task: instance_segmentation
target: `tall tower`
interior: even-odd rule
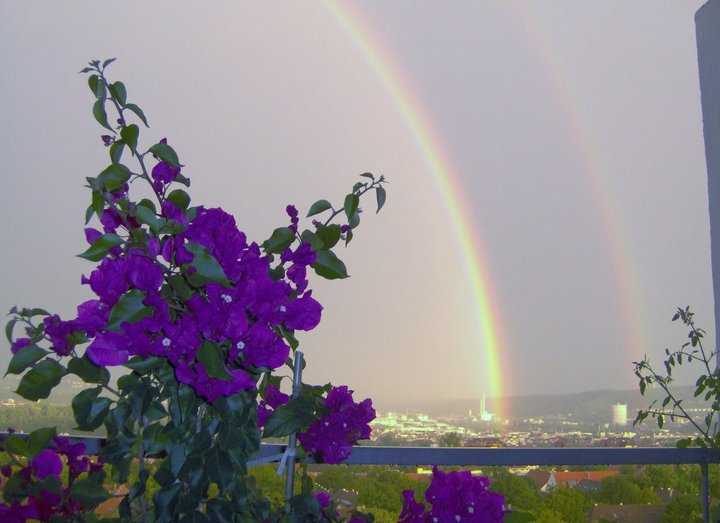
[[[485,395],[483,394],[481,398],[481,412],[480,417],[482,421],[490,421],[493,419],[494,415],[495,414],[487,412],[486,408]]]
[[[625,427],[627,424],[627,404],[616,403],[612,405],[612,426]]]

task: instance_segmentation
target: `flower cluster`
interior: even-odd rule
[[[27,460],[27,464],[14,470],[12,466],[6,465],[0,471],[6,479],[4,493],[6,503],[0,502],[0,520],[12,523],[33,520],[46,521],[55,516],[69,519],[94,508],[98,503],[88,503],[82,496],[75,494],[82,489],[73,490],[73,485],[82,477],[81,481],[103,484],[102,460],[94,463],[84,456],[85,448],[82,443],[71,444],[62,438],[54,437],[54,448],[45,448]],[[64,466],[63,456],[67,465],[68,475],[67,487],[63,485],[61,478]]]
[[[505,507],[504,496],[487,490],[489,483],[488,477],[474,476],[468,471],[462,471],[445,473],[434,467],[432,481],[425,493],[425,497],[430,509],[423,504],[416,501],[412,490],[403,491],[404,504],[398,523],[442,523],[446,522],[487,523],[493,523],[502,522],[505,514],[509,512]]]
[[[177,380],[190,386],[209,401],[254,387],[255,380],[247,373],[260,369],[275,370],[286,361],[290,350],[280,333],[279,325],[291,330],[310,330],[319,324],[322,307],[307,290],[306,267],[315,261],[315,254],[307,243],[302,243],[294,250],[287,248],[282,256],[281,262],[287,265],[288,280],[272,280],[270,269],[270,257],[262,255],[257,243],[247,243],[245,234],[238,230],[234,218],[221,209],[197,207],[194,216],[180,232],[152,238],[145,249],[110,250],[90,276],[82,279],[98,297],[79,305],[77,318],[63,322],[57,315],[44,318],[45,332],[58,356],[67,356],[73,348],[73,341],[91,341],[86,354],[98,367],[124,364],[131,356],[162,356],[174,365]],[[220,377],[210,375],[197,354],[205,343],[221,354],[227,374]],[[179,299],[167,285],[179,285],[180,272],[185,272],[190,282],[196,285],[195,292],[185,300]],[[118,220],[108,221],[105,227],[106,234],[115,234],[118,228],[125,228],[129,234],[137,224],[116,212]],[[184,214],[167,200],[162,213],[180,224],[185,220]],[[198,278],[212,261],[216,260],[219,267],[216,283]],[[85,232],[92,245],[103,234],[90,228]],[[171,180],[158,174],[155,180]]]
[[[369,424],[375,417],[375,411],[369,398],[358,404],[353,401],[353,391],[346,386],[335,387],[329,392],[325,401],[325,406],[330,412],[317,420],[304,432],[298,433],[298,438],[306,451],[316,454],[324,463],[339,463],[345,460],[351,454],[352,446],[362,439],[369,439],[371,431]]]

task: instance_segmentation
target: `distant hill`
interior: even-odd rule
[[[612,405],[616,403],[627,403],[628,417],[633,419],[639,409],[648,407],[654,399],[661,401],[665,397],[661,389],[648,390],[645,396],[640,395],[638,388],[626,390],[597,390],[573,394],[512,396],[500,400],[504,404],[507,417],[514,418],[545,417],[550,416],[569,415],[578,421],[590,422],[602,419],[609,419]],[[454,401],[425,402],[391,407],[400,412],[420,412],[437,417],[467,414],[470,409],[475,415],[480,413],[480,399],[463,399]],[[693,400],[694,387],[690,386],[678,387],[674,389],[685,401],[685,405],[692,406],[700,403]],[[485,409],[491,412],[496,411],[497,399],[488,397]]]

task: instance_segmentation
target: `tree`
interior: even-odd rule
[[[560,515],[563,522],[570,523],[585,523],[588,517],[587,513],[592,503],[589,497],[579,491],[572,488],[563,488],[559,489],[555,489],[542,499],[542,507],[551,513],[556,513]]]
[[[438,440],[438,447],[461,447],[462,443],[459,434],[456,432],[450,432],[442,435]]]
[[[507,505],[514,509],[518,508],[523,509],[534,509],[541,503],[541,494],[533,482],[526,477],[512,474],[506,470],[501,469],[495,472],[491,478],[490,490],[504,495]]]
[[[699,498],[693,496],[684,495],[673,498],[668,504],[664,513],[662,523],[687,523],[698,520],[702,523],[702,504]]]
[[[652,489],[648,488],[642,488],[626,476],[618,475],[604,478],[596,499],[601,503],[610,504],[631,504],[658,503],[659,499]]]

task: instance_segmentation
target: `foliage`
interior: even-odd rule
[[[559,514],[564,522],[569,523],[584,523],[587,519],[587,513],[591,505],[591,503],[587,496],[581,492],[573,488],[562,488],[553,490],[543,497],[541,507],[548,513],[554,513]]]
[[[540,491],[530,479],[524,476],[519,476],[502,469],[493,473],[491,477],[492,482],[490,488],[491,491],[502,493],[505,497],[506,502],[513,512],[517,509],[533,509],[540,505],[541,499]]]
[[[78,256],[99,265],[83,281],[98,297],[78,305],[76,318],[67,321],[40,308],[13,308],[5,331],[14,353],[7,372],[22,375],[16,393],[31,401],[43,400],[70,373],[91,386],[77,394],[71,403],[77,429],[90,432],[103,427],[109,440],[100,457],[109,464],[110,480],[130,487],[118,507],[122,521],[274,521],[317,520],[338,521],[310,493],[312,483],[304,480],[302,493],[289,500],[290,514],[272,510],[247,472],[247,463],[259,447],[261,436],[283,437],[307,431],[306,450],[329,460],[346,458],[351,445],[370,434],[366,423],[375,416],[369,399],[356,404],[348,387],[296,385],[293,396],[279,402],[280,368],[295,369],[296,332],[313,330],[321,320],[322,307],[308,289],[307,268],[326,279],[346,279],[348,270],[333,249],[351,241],[360,222],[360,198],[374,191],[378,212],[385,203],[384,179],[365,172],[338,207],[323,199],[310,206],[313,227],[300,231],[298,211],[291,204],[286,207],[289,224],[275,229],[264,243],[250,242],[223,209],[193,206],[186,189],[190,184],[176,151],[165,138],[145,149],[140,146],[140,125],[149,125],[143,110],[129,100],[125,84],[108,80],[104,72],[113,59],[93,62],[83,69],[94,97],[92,115],[109,134],[101,136],[111,161],[97,176],[86,178],[92,201],[85,214],[86,223],[97,218],[100,228],[85,228],[89,248]],[[6,440],[5,449],[23,467],[12,471],[4,489],[3,509],[21,511],[20,501],[38,499],[36,489],[48,489],[63,502],[53,505],[54,514],[65,516],[67,503],[79,503],[79,514],[109,496],[103,485],[102,468],[62,486],[56,478],[59,459],[51,446],[38,445],[36,435],[28,451],[17,437]],[[135,200],[130,197],[137,184],[146,185],[152,197]],[[127,373],[112,383],[109,367],[123,366]],[[56,449],[67,448],[65,440],[54,439]],[[312,425],[322,418],[326,431]],[[15,336],[16,327],[23,327],[23,335]]]
[[[703,521],[702,512],[702,505],[701,500],[697,497],[693,496],[682,495],[673,498],[668,504],[663,514],[662,523],[686,523],[694,521]]]
[[[633,362],[641,394],[645,394],[649,387],[660,387],[665,395],[660,405],[654,400],[649,407],[638,412],[634,424],[640,424],[650,416],[656,420],[659,428],[663,427],[666,421],[687,420],[696,430],[697,436],[680,440],[677,444],[680,448],[695,445],[707,448],[716,448],[720,446],[719,416],[720,412],[720,377],[714,371],[716,352],[705,350],[702,341],[706,332],[695,324],[694,313],[687,307],[677,309],[671,321],[681,320],[689,329],[688,335],[689,341],[676,350],[665,349],[666,357],[663,363],[664,372],[655,370],[646,357],[639,362]],[[687,410],[683,404],[684,400],[676,395],[672,389],[674,368],[684,364],[695,364],[700,366],[700,376],[696,379],[694,397],[701,398],[709,404],[703,416],[697,417]]]
[[[438,440],[438,447],[462,447],[462,442],[460,437],[457,432],[449,432],[442,435]]]

